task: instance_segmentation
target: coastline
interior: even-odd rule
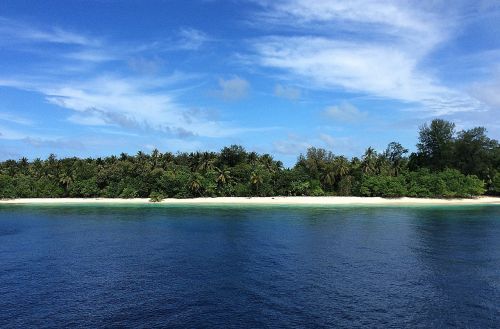
[[[0,200],[0,205],[10,204],[13,205],[47,205],[70,204],[148,204],[181,205],[287,205],[291,206],[298,205],[314,205],[318,206],[339,205],[387,205],[391,206],[430,205],[500,205],[500,197],[481,197],[469,199],[440,199],[418,198],[408,198],[408,197],[389,199],[377,197],[341,197],[337,196],[321,197],[310,197],[300,196],[288,197],[280,196],[278,197],[225,197],[209,198],[175,199],[169,198],[159,202],[153,203],[147,198],[121,199],[107,198],[30,198],[22,199]]]

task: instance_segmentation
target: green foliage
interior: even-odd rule
[[[339,184],[338,195],[343,196],[348,196],[353,195],[353,182],[354,178],[351,176],[345,176],[347,177],[343,177],[339,182]]]
[[[381,175],[377,176],[366,176],[363,180],[361,184],[360,191],[361,195],[366,196],[391,197],[401,197],[407,195],[407,190],[404,178],[400,177],[386,176]]]
[[[434,119],[429,126],[426,124],[420,128],[419,139],[417,146],[418,151],[417,156],[419,162],[417,166],[430,168],[434,170],[442,170],[451,165],[453,157],[454,144],[455,124],[441,119]]]
[[[99,188],[96,181],[96,176],[91,178],[79,181],[75,181],[71,186],[69,190],[69,197],[82,197],[86,198],[99,196],[100,192]]]
[[[296,164],[291,168],[283,168],[282,162],[274,160],[271,155],[248,152],[241,146],[233,145],[223,148],[220,152],[164,153],[154,149],[150,155],[140,151],[134,155],[122,154],[105,158],[87,159],[69,158],[59,159],[53,154],[44,160],[38,159],[31,161],[25,158],[0,162],[0,198],[56,197],[72,197],[149,198],[153,201],[167,197],[174,198],[231,196],[249,197],[254,196],[300,196],[353,195],[391,197],[407,196],[420,197],[469,197],[479,195],[485,192],[500,194],[500,149],[498,141],[488,138],[485,129],[480,127],[455,133],[453,123],[442,120],[434,120],[428,125],[424,125],[420,130],[416,152],[407,157],[408,150],[396,142],[390,143],[384,152],[378,152],[372,147],[367,148],[363,156],[351,160],[321,148],[309,148],[304,155],[300,155]]]
[[[497,172],[494,177],[492,183],[491,189],[493,193],[498,194],[496,195],[500,194],[500,172]]]
[[[498,142],[487,137],[486,134],[486,129],[482,127],[478,127],[471,129],[462,131],[458,133],[455,142],[455,150],[453,158],[454,166],[452,166],[467,175],[476,175],[484,180],[494,176],[496,168],[498,168],[500,159],[500,148]]]
[[[408,196],[415,197],[438,197],[447,198],[470,197],[480,195],[485,192],[484,183],[483,181],[472,175],[467,176],[454,169],[449,169],[439,172],[431,172],[427,169],[423,169],[418,171],[409,173],[406,177],[408,188]]]
[[[125,187],[122,191],[120,195],[118,196],[121,198],[129,199],[130,198],[136,198],[138,195],[138,191],[132,187]]]
[[[156,192],[151,192],[150,197],[149,195],[150,201],[150,202],[157,203],[155,202],[160,202],[165,199],[165,197],[162,193],[158,192],[154,191]]]
[[[0,199],[6,199],[15,198],[16,196],[16,191],[13,183],[13,179],[11,176],[7,175],[0,175]]]

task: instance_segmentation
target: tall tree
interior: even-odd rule
[[[362,172],[369,175],[375,173],[376,169],[376,165],[377,153],[372,147],[368,147],[363,155],[361,164]]]
[[[390,164],[392,171],[395,176],[398,176],[401,171],[403,166],[406,161],[405,154],[408,153],[408,149],[404,148],[400,143],[396,142],[392,142],[388,144],[388,145],[386,150],[384,154],[388,160]]]
[[[498,141],[497,141],[486,136],[486,129],[483,127],[478,127],[467,130],[464,130],[459,132],[456,139],[453,160],[455,168],[467,175],[474,174],[490,183],[494,175],[496,170],[500,164],[500,150]]]
[[[451,122],[441,119],[433,119],[430,125],[425,124],[420,128],[419,135],[419,141],[417,145],[418,152],[417,156],[420,166],[430,168],[434,170],[442,170],[448,167],[451,167],[454,150],[453,151],[454,145],[455,124]]]

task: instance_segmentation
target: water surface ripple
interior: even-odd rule
[[[493,328],[500,324],[500,206],[376,208],[252,207],[59,206],[0,206],[0,328],[107,327],[152,328],[156,327],[201,328],[328,328],[334,327]]]

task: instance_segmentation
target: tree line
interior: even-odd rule
[[[377,152],[370,146],[361,157],[348,158],[324,149],[312,147],[300,156],[293,167],[287,169],[270,155],[246,151],[242,146],[234,145],[224,148],[219,152],[163,153],[156,149],[149,154],[140,151],[134,156],[123,153],[118,156],[80,159],[75,157],[59,159],[53,154],[44,160],[38,159],[31,161],[25,158],[18,160],[8,160],[0,163],[0,198],[20,198],[41,197],[48,198],[71,197],[97,197],[120,198],[150,197],[153,202],[167,197],[177,198],[232,196],[248,197],[255,196],[313,196],[336,195],[342,196],[423,197],[437,197],[442,198],[478,196],[485,193],[500,194],[500,149],[498,141],[488,137],[484,128],[480,127],[456,132],[453,122],[436,119],[420,127],[417,151],[411,154],[398,142],[391,142],[383,152]]]

